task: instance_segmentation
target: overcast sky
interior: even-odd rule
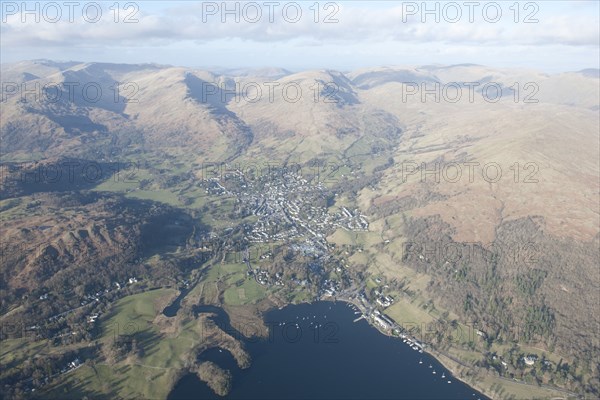
[[[144,62],[200,67],[281,67],[293,70],[324,68],[348,70],[371,66],[475,63],[498,67],[525,67],[550,72],[569,71],[600,67],[599,1],[552,1],[520,2],[516,8],[513,1],[437,2],[361,2],[357,1],[319,2],[289,2],[285,1],[229,2],[226,7],[234,12],[225,15],[222,2],[175,2],[139,1],[77,2],[71,6],[62,1],[26,3],[27,14],[21,2],[1,2],[1,55],[3,63],[31,59],[75,60],[135,63]],[[431,12],[425,15],[424,6]]]

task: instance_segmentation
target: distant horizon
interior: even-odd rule
[[[565,70],[549,72],[539,68],[529,67],[513,67],[497,66],[488,64],[468,63],[455,63],[451,64],[439,63],[411,64],[389,64],[371,65],[352,68],[318,67],[298,68],[294,68],[277,65],[239,66],[207,65],[184,65],[172,63],[156,62],[151,61],[145,62],[125,62],[98,60],[90,60],[35,58],[33,59],[23,59],[7,62],[1,62],[0,65],[5,66],[28,62],[48,62],[60,64],[65,63],[74,63],[74,65],[85,64],[92,64],[96,63],[120,65],[153,65],[161,67],[186,68],[222,73],[238,71],[255,71],[265,69],[276,69],[285,71],[293,74],[308,71],[330,70],[344,73],[381,68],[400,69],[425,69],[428,67],[446,68],[455,67],[480,67],[492,69],[512,71],[532,71],[544,73],[551,75],[565,73],[578,73],[588,71],[600,71],[600,67],[586,67],[574,70]]]
[[[435,63],[446,65],[469,63],[505,68],[526,68],[551,73],[600,68],[600,1],[499,2],[459,2],[439,1],[426,3],[413,1],[383,2],[348,1],[303,3],[291,2],[169,2],[141,1],[122,3],[79,3],[72,9],[60,3],[2,2],[0,9],[0,56],[4,62],[53,57],[120,63],[166,63],[185,66],[208,65],[230,68],[254,68],[264,65],[277,65],[293,71],[328,68],[339,70],[354,70],[375,65],[425,65]]]

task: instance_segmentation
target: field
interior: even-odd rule
[[[208,273],[200,284],[210,287],[215,283],[224,284],[226,288],[223,294],[225,305],[236,306],[250,304],[255,304],[267,296],[267,289],[257,283],[253,277],[248,277],[246,272],[247,268],[245,264],[239,263],[230,263],[222,264],[218,263],[209,269]]]
[[[386,313],[393,319],[402,326],[406,325],[417,324],[420,326],[434,321],[434,318],[424,309],[420,306],[418,302],[409,302],[405,300],[401,300],[386,309]]]
[[[224,293],[224,298],[225,304],[235,306],[249,304],[254,304],[263,299],[266,295],[266,289],[255,281],[256,280],[246,278],[238,287],[237,284],[230,286]]]
[[[155,185],[144,189],[140,189],[140,183],[145,180],[154,181],[155,179],[154,175],[147,169],[138,169],[134,172],[126,173],[112,176],[94,188],[94,190],[99,191],[117,192],[124,193],[126,197],[144,200],[151,200],[179,207],[183,205],[178,198],[178,189],[161,189]]]
[[[0,348],[0,364],[3,368],[0,372],[0,376],[6,371],[8,371],[11,367],[20,365],[27,360],[32,358],[36,354],[46,354],[51,352],[51,348],[47,340],[38,341],[34,341],[27,338],[21,338],[17,339],[8,339],[2,340]]]
[[[98,341],[104,344],[109,343],[114,339],[127,337],[136,340],[137,346],[141,351],[136,355],[131,355],[111,365],[104,363],[87,363],[68,374],[61,384],[51,390],[49,395],[58,398],[80,398],[84,396],[103,397],[109,392],[123,398],[165,398],[176,379],[180,370],[184,367],[193,349],[203,341],[202,330],[197,320],[179,321],[181,327],[167,333],[160,330],[161,321],[156,318],[165,303],[165,299],[172,298],[176,291],[169,289],[161,289],[123,298],[116,303],[109,314],[101,322],[102,335]],[[163,326],[162,330],[169,330]],[[160,303],[161,307],[154,306]]]

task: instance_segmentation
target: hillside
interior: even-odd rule
[[[333,279],[350,291],[360,287],[370,298],[384,286],[398,301],[385,311],[399,324],[424,324],[434,320],[480,330],[485,338],[457,343],[433,338],[430,345],[491,376],[560,387],[580,393],[600,393],[598,326],[600,221],[600,83],[597,69],[549,75],[538,71],[498,69],[477,65],[389,66],[352,71],[314,70],[295,73],[281,69],[208,71],[161,65],[37,61],[1,65],[3,79],[19,88],[36,88],[37,97],[14,92],[1,103],[0,135],[2,248],[2,321],[34,315],[39,306],[32,298],[71,289],[79,294],[98,291],[134,275],[148,279],[148,286],[166,286],[168,281],[194,283],[214,278],[215,299],[238,307],[250,295],[270,305],[319,297]],[[220,276],[231,250],[262,245],[275,249],[260,260],[264,273],[278,283],[263,292],[261,280],[234,269],[235,285],[246,285],[232,293],[234,279]],[[546,355],[552,364],[528,368],[517,354]],[[495,357],[512,356],[514,367],[499,367]],[[209,263],[203,258],[208,239],[216,243]],[[78,301],[58,302],[45,316]],[[309,282],[301,295],[290,282]],[[210,296],[196,285],[196,301]],[[304,248],[300,256],[288,256],[289,248]],[[277,169],[296,166],[298,174]],[[91,101],[93,89],[102,92]]]

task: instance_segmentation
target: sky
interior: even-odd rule
[[[377,66],[473,63],[504,68],[527,68],[552,73],[600,67],[600,1],[426,1],[392,1],[376,2],[354,1],[281,1],[231,2],[83,1],[61,1],[51,2],[0,1],[0,55],[2,63],[43,58],[64,61],[136,63],[151,63],[210,68],[282,67],[293,71],[327,68],[345,71]]]

